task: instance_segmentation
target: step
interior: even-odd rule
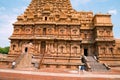
[[[70,56],[47,56],[45,55],[46,58],[76,58],[81,59],[82,57]],[[39,55],[34,55],[33,58],[40,58],[44,55],[37,56]]]
[[[55,59],[59,60],[57,59],[69,60],[81,60],[81,58],[71,57],[46,57],[45,55],[44,59]],[[43,57],[41,56],[37,57],[32,57],[35,59],[41,59]]]
[[[97,61],[93,58],[95,57],[89,56],[87,58],[88,63],[89,62],[95,62]]]
[[[48,65],[46,64],[51,65],[72,65],[76,66],[83,65],[83,63],[71,63],[67,62],[69,63],[61,62],[43,62],[43,64]]]
[[[91,68],[92,71],[107,71],[107,68],[102,64],[97,62],[95,58],[91,56],[88,56],[87,58],[87,62]]]

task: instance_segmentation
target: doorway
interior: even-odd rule
[[[84,56],[88,56],[88,49],[84,49]]]
[[[25,53],[29,52],[28,51],[28,47],[25,47]]]

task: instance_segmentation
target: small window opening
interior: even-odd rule
[[[28,52],[28,48],[26,47],[25,49],[25,53],[27,53]]]
[[[13,45],[13,50],[15,50],[16,45]]]
[[[47,21],[47,17],[45,17],[45,21]]]

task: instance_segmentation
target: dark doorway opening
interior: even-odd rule
[[[84,56],[88,56],[88,49],[84,49]]]
[[[25,53],[27,53],[28,52],[28,48],[26,47],[25,49]]]
[[[45,17],[45,21],[47,21],[47,17]]]

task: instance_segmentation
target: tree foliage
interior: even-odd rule
[[[0,47],[0,53],[4,54],[8,54],[9,50],[10,47],[3,47],[5,48]]]

